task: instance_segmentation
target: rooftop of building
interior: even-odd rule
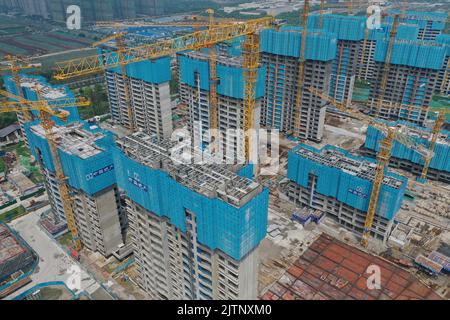
[[[321,149],[322,150],[316,150],[313,148],[309,148],[305,145],[301,145],[294,150],[294,153],[304,158],[329,167],[333,167],[341,170],[351,175],[354,175],[366,180],[373,181],[375,176],[377,164],[375,162],[371,162],[362,157],[350,156],[342,150],[329,146]],[[400,189],[403,183],[403,181],[392,176],[385,175],[383,179],[383,184],[387,185],[396,189]]]
[[[105,151],[94,142],[101,139],[106,135],[100,132],[94,132],[86,129],[84,123],[74,122],[63,126],[54,126],[53,131],[58,148],[68,154],[76,156],[82,159],[86,159],[101,153]],[[44,130],[40,125],[36,125],[31,128],[40,138],[46,139]]]
[[[52,86],[48,84],[42,80],[38,77],[34,77],[22,76],[20,79],[21,87],[28,88],[32,90],[36,87],[39,89],[43,98],[52,100],[53,99],[59,99],[67,97],[68,93],[65,87]]]
[[[219,54],[216,54],[216,62],[219,64],[231,67],[235,67],[238,68],[242,67],[242,56],[235,56]],[[189,51],[181,54],[193,59],[203,61],[209,61],[210,60],[208,51],[207,50],[203,50],[201,51]]]
[[[118,139],[117,144],[125,153],[130,158],[144,165],[154,169],[161,170],[169,174],[174,180],[196,192],[211,198],[218,198],[234,206],[239,207],[245,204],[263,189],[261,185],[247,178],[241,177],[231,170],[230,165],[204,164],[200,165],[194,164],[182,164],[174,161],[171,155],[173,150],[177,143],[170,141],[160,141],[142,132],[138,132],[128,136]]]
[[[420,127],[411,125],[412,124],[408,125],[404,123],[398,123],[394,126],[399,129],[397,130],[400,132],[410,137],[428,140],[430,140],[432,136],[432,132],[427,128]],[[445,145],[450,146],[450,136],[448,132],[446,131],[441,131],[438,136],[437,143]]]

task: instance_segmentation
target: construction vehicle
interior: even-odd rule
[[[142,61],[160,58],[166,56],[171,56],[181,51],[192,50],[197,50],[239,37],[246,36],[243,53],[244,81],[244,128],[251,128],[252,124],[252,115],[255,105],[257,70],[259,62],[259,43],[257,32],[265,28],[271,28],[274,24],[274,18],[268,17],[243,22],[229,23],[214,23],[214,29],[211,26],[213,22],[212,15],[213,12],[209,11],[210,17],[210,28],[172,39],[144,45],[136,47],[126,48],[122,47],[119,55],[114,52],[103,52],[100,60],[98,55],[61,62],[56,64],[56,70],[55,79],[60,80],[65,80],[70,78],[99,73],[111,68],[120,67],[125,68],[126,65]],[[247,161],[250,157],[250,152],[251,137],[247,136],[245,146]],[[112,38],[107,38],[108,42]],[[213,74],[213,80],[216,81]]]
[[[15,101],[8,102],[0,104],[0,113],[9,112],[22,112],[23,110],[32,111],[38,111],[42,126],[45,132],[54,166],[55,170],[55,174],[60,187],[60,192],[68,227],[70,231],[74,242],[72,250],[81,251],[81,242],[78,236],[78,232],[75,223],[72,206],[72,199],[67,184],[67,179],[64,174],[53,131],[54,123],[52,116],[59,118],[64,121],[67,121],[70,112],[60,109],[64,107],[73,107],[90,106],[91,102],[83,98],[79,98],[57,99],[48,101],[42,100],[40,89],[36,85],[35,89],[37,94],[38,100],[34,101],[28,100],[20,96],[1,90],[0,93],[6,97]]]
[[[343,103],[336,100],[320,90],[310,86],[308,89],[311,93],[336,106],[340,111],[348,114],[376,128],[384,133],[385,137],[380,143],[380,149],[377,155],[377,165],[371,194],[363,232],[361,242],[362,246],[367,247],[374,218],[376,213],[379,196],[384,176],[385,169],[389,162],[390,158],[393,141],[395,140],[417,152],[422,156],[426,158],[431,156],[430,152],[423,146],[414,141],[408,136],[401,133],[394,128],[389,126],[386,124],[375,121],[375,119],[362,113],[356,109],[347,107],[346,103]]]

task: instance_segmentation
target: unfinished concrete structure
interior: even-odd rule
[[[257,183],[237,175],[224,166],[216,165],[184,165],[174,162],[171,152],[176,143],[165,141],[160,142],[144,133],[136,133],[118,140],[115,161],[118,185],[127,193],[128,210],[130,230],[139,277],[138,284],[154,299],[255,299],[257,295],[258,249],[261,240],[265,237],[267,224],[268,192]]]
[[[288,159],[288,177],[289,181],[283,188],[284,192],[291,201],[300,206],[304,206],[324,212],[346,228],[358,234],[362,234],[377,164],[361,157],[356,157],[341,149],[331,146],[327,146],[320,150],[302,144],[290,151]],[[374,219],[371,232],[372,237],[386,241],[391,230],[396,212],[400,209],[407,182],[406,178],[387,172],[384,177],[377,206],[377,212]]]
[[[438,75],[442,67],[446,56],[446,50],[445,46],[434,42],[399,40],[395,40],[392,49],[392,54],[388,69],[386,65],[387,52],[389,47],[388,40],[381,40],[377,42],[375,55],[375,59],[377,66],[369,98],[368,111],[379,118],[390,120],[405,120],[420,125],[424,125],[428,112],[433,93],[436,91]],[[387,81],[383,87],[384,72],[387,72]],[[413,52],[416,54],[405,54],[405,52]],[[380,104],[378,100],[382,100],[385,102]]]
[[[222,135],[220,147],[224,154],[224,159],[229,163],[245,163],[244,137],[243,126],[244,91],[242,57],[226,55],[218,55],[216,59],[217,79],[216,83],[217,89],[217,128]],[[210,89],[209,56],[206,52],[194,51],[178,55],[179,68],[180,100],[188,105],[189,111],[189,129],[198,148],[207,148],[211,141],[211,135],[208,131],[211,127]],[[261,101],[264,94],[264,84],[265,70],[261,67],[258,71],[258,80],[256,86],[256,107],[253,113],[253,123],[251,127],[255,130],[259,130]]]
[[[322,18],[322,26],[319,25],[320,14],[311,14],[308,20],[308,26],[311,28],[320,28],[323,33],[336,35],[337,41],[337,49],[332,63],[331,78],[329,90],[329,95],[338,101],[347,104],[351,102],[356,77],[360,60],[360,54],[363,44],[363,40],[365,35],[366,17],[360,16],[355,16],[331,14],[324,14]]]
[[[106,71],[106,83],[112,119],[116,123],[128,128],[133,127],[137,130],[141,130],[149,134],[158,136],[161,139],[170,138],[173,129],[171,103],[169,82],[171,77],[170,64],[170,58],[166,57],[152,61],[145,61],[127,65],[126,68],[127,77],[128,95],[131,111],[131,120],[128,111],[128,105],[126,99],[126,90],[121,68],[110,69]]]
[[[5,224],[0,223],[0,293],[9,286],[9,283],[27,273],[31,271],[32,267],[38,262],[38,257],[34,251],[30,248],[26,242]],[[13,277],[16,272],[17,274]]]
[[[446,95],[450,95],[450,35],[446,34],[437,35],[436,42],[445,46],[446,48],[446,55],[441,69],[438,75],[437,86],[436,91],[442,94]]]
[[[19,92],[13,79],[11,76],[4,76],[4,85],[7,91],[15,95],[22,96],[26,99],[33,101],[40,100],[47,100],[51,105],[51,101],[57,99],[69,98],[74,98],[72,91],[66,86],[58,85],[58,86],[49,84],[45,78],[40,76],[21,74],[20,77],[20,88],[21,92]],[[28,139],[25,133],[25,124],[26,122],[23,113],[17,112],[18,121],[22,132],[22,136],[25,143],[29,147]],[[78,109],[74,107],[62,108],[70,113],[70,114],[67,120],[69,122],[80,120]],[[31,113],[32,118],[37,118],[39,114],[36,110]],[[39,98],[36,93],[36,89],[39,89],[41,95]],[[59,124],[62,122],[54,117],[54,121]]]
[[[367,34],[367,39],[361,41],[361,48],[359,51],[357,74],[357,78],[372,82],[375,78],[377,66],[375,60],[375,54],[377,43],[380,40],[388,39],[392,28],[392,24],[385,23],[378,29],[369,30]],[[413,40],[417,39],[419,29],[417,25],[413,24],[399,23],[396,36],[396,39],[401,40]]]
[[[419,28],[416,39],[419,40],[431,41],[435,40],[438,35],[442,33],[445,28],[446,21],[448,13],[446,12],[427,12],[415,11],[407,10],[404,19],[401,20],[401,22],[412,25],[417,25],[418,29]],[[402,13],[398,10],[393,10],[390,15],[386,16],[383,22],[392,23],[394,14],[402,15]]]
[[[450,183],[450,132],[441,129],[434,150],[434,155],[429,167],[426,178],[430,179]],[[390,167],[402,169],[415,175],[420,176],[422,172],[424,164],[424,159],[417,153],[396,141],[395,140],[391,151],[391,155],[389,163]],[[404,121],[388,122],[387,124],[417,142],[428,147],[432,137],[431,129],[414,125]],[[369,126],[366,137],[365,143],[361,149],[362,153],[375,158],[376,154],[380,147],[380,141],[385,138],[384,134],[373,126]]]
[[[112,137],[98,128],[89,129],[87,125],[82,123],[72,123],[66,126],[53,128],[64,172],[68,179],[68,186],[73,198],[72,205],[74,216],[80,239],[84,247],[94,252],[98,252],[107,257],[115,251],[125,242],[127,223],[125,212],[121,207],[118,190],[115,182],[114,167],[108,147],[113,144]],[[53,162],[43,128],[39,125],[34,125],[26,129],[29,138],[31,150],[40,163],[45,179],[45,184],[53,212],[61,219],[65,219],[66,215],[61,199],[59,182],[54,173]]]
[[[301,37],[300,28],[283,28],[279,31],[271,30],[265,30],[261,32],[261,63],[267,68],[266,79],[266,94],[263,98],[261,112],[261,126],[269,128],[274,128],[287,133],[294,131],[298,133],[300,139],[322,140],[325,115],[326,110],[324,101],[309,92],[307,88],[312,86],[324,91],[328,92],[330,84],[332,69],[332,64],[336,51],[336,38],[316,32],[308,33],[305,54],[306,58],[299,114],[299,128],[295,128],[295,112],[297,108],[297,103],[299,64]]]

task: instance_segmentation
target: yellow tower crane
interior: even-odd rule
[[[429,151],[423,146],[418,144],[407,136],[401,133],[394,128],[382,123],[375,121],[375,119],[362,113],[355,109],[348,108],[345,103],[340,102],[324,93],[320,90],[313,87],[309,87],[308,90],[312,93],[318,96],[324,100],[336,106],[341,111],[347,113],[368,124],[375,127],[379,130],[384,133],[385,137],[380,143],[380,149],[377,155],[377,165],[371,194],[362,236],[361,243],[364,247],[367,247],[374,219],[376,213],[379,196],[384,176],[385,169],[389,162],[393,141],[395,140],[419,153],[424,157],[429,157],[430,155]]]
[[[114,34],[97,42],[93,43],[94,48],[95,47],[113,40],[115,40],[117,49],[116,51],[117,57],[121,70],[121,75],[123,84],[124,98],[124,102],[127,109],[128,121],[126,125],[130,131],[134,131],[135,127],[134,122],[134,113],[132,107],[130,92],[130,85],[129,80],[127,76],[126,64],[126,53],[127,49],[125,40],[126,32],[118,32]]]
[[[244,88],[243,101],[243,128],[245,135],[245,154],[247,162],[251,160],[253,152],[252,145],[253,147],[253,130],[254,112],[256,105],[256,90],[258,74],[259,60],[259,37],[255,32],[250,34],[246,35],[243,47]],[[256,164],[258,159],[253,159]]]
[[[318,28],[321,29],[323,25],[323,19],[325,3],[325,0],[321,0],[320,3],[319,19]]]
[[[430,156],[426,157],[425,160],[423,169],[421,175],[421,180],[426,180],[427,178],[428,171],[429,167],[434,155],[434,151],[439,134],[442,127],[445,123],[446,115],[450,113],[450,111],[447,107],[446,109],[436,110],[439,113],[437,118],[432,129],[432,132],[430,144],[429,148],[430,152]]]
[[[208,46],[209,50],[209,90],[210,118],[210,126],[212,134],[211,139],[212,147],[211,149],[214,154],[217,150],[218,137],[214,135],[216,135],[218,127],[218,110],[217,85],[216,60],[215,44]],[[215,24],[214,17],[214,9],[209,9],[205,12],[207,12],[209,16],[209,31],[212,35],[214,32],[214,28]]]
[[[297,86],[296,103],[294,113],[294,136],[299,137],[300,131],[301,104],[303,88],[303,83],[305,63],[306,59],[305,58],[306,45],[307,35],[307,29],[309,10],[310,9],[309,4],[309,0],[304,0],[303,15],[301,36],[301,41],[299,57],[299,69],[297,82]]]
[[[16,88],[17,95],[23,98],[23,91],[21,90],[20,77],[19,73],[23,70],[28,69],[39,68],[41,64],[31,64],[25,60],[16,56],[8,55],[4,57],[7,67],[1,68],[0,71],[9,71],[11,75]],[[32,112],[26,110],[16,112],[20,115],[22,115],[25,122],[32,121]]]
[[[41,94],[39,88],[35,87],[38,97],[38,101],[31,101],[5,91],[0,90],[0,94],[10,99],[16,100],[17,102],[12,101],[6,102],[0,104],[0,113],[9,112],[21,112],[25,110],[30,112],[34,110],[39,111],[39,115],[41,120],[41,126],[43,127],[48,143],[55,170],[55,174],[60,187],[60,192],[68,227],[71,233],[73,241],[73,249],[77,252],[81,250],[81,242],[78,236],[78,231],[75,223],[72,205],[72,200],[69,191],[59,155],[53,131],[54,123],[51,117],[55,116],[67,122],[69,111],[62,110],[59,108],[70,107],[75,107],[90,106],[91,102],[83,98],[70,98],[50,100],[41,100]]]
[[[197,50],[239,37],[246,36],[246,40],[244,44],[244,55],[243,59],[244,69],[244,127],[251,127],[252,123],[252,114],[256,103],[255,99],[257,71],[259,58],[259,43],[257,33],[264,28],[271,28],[274,24],[274,17],[266,17],[264,18],[250,20],[243,22],[221,23],[215,23],[213,28],[206,30],[202,30],[176,38],[124,49],[121,55],[116,54],[109,52],[104,52],[101,60],[97,55],[61,62],[56,64],[56,69],[55,78],[61,80],[103,72],[108,69],[120,66],[125,66],[132,63],[174,55],[178,52],[189,50]],[[246,141],[246,156],[248,160],[250,156],[250,140],[247,136]]]

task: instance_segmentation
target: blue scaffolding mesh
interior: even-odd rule
[[[332,197],[350,206],[363,211],[367,211],[369,204],[370,197],[373,186],[373,181],[366,180],[351,173],[342,170],[338,168],[328,166],[302,157],[294,152],[300,148],[305,148],[315,153],[319,153],[321,151],[315,148],[302,144],[289,151],[288,158],[288,178],[291,180],[304,187],[308,187],[309,174],[313,174],[317,176],[316,192],[326,196]],[[396,212],[400,209],[404,193],[406,189],[407,179],[386,170],[385,175],[397,178],[403,182],[402,186],[398,189],[383,184],[381,188],[376,214],[390,220],[394,218]],[[328,145],[323,148],[326,150],[335,150],[346,155],[348,157],[360,161],[364,161],[375,162],[369,158],[353,156],[343,149]]]
[[[244,95],[244,69],[241,67],[233,67],[222,65],[219,60],[216,67],[216,73],[219,80],[217,87],[218,94],[238,99],[242,99]],[[210,82],[209,77],[209,61],[203,61],[189,57],[180,53],[178,57],[180,72],[180,81],[192,87],[197,87],[195,81],[198,74],[200,84],[200,89],[203,90],[209,91]],[[264,67],[260,67],[258,71],[258,78],[256,88],[256,98],[261,98],[265,93],[265,84],[266,70]]]
[[[286,27],[279,31],[271,29],[263,30],[260,35],[260,43],[261,51],[264,52],[274,54],[294,57],[298,58],[300,56],[301,34],[301,28],[297,27]],[[337,42],[336,37],[332,34],[324,33],[320,33],[316,31],[308,32],[305,50],[305,58],[309,60],[329,61],[334,59],[337,49]]]
[[[115,173],[111,149],[114,144],[113,136],[110,132],[102,130],[97,127],[91,128],[89,124],[85,122],[83,128],[94,133],[100,132],[106,135],[105,137],[95,142],[97,146],[103,149],[104,151],[87,159],[83,159],[73,154],[67,153],[58,148],[58,152],[60,157],[64,173],[68,180],[69,185],[77,189],[82,190],[88,194],[92,195],[102,190],[115,184]],[[54,167],[47,139],[45,139],[33,133],[30,127],[40,122],[36,121],[25,125],[25,129],[32,154],[36,159],[40,159],[40,154],[42,157],[42,161],[45,168],[54,173]]]
[[[413,24],[399,24],[396,37],[397,40],[416,40],[418,36],[419,30],[418,26]],[[369,30],[369,35],[368,40],[381,40],[388,39],[392,28],[392,23],[390,24],[384,23],[380,28],[376,29]]]
[[[450,172],[450,147],[449,145],[437,143],[434,150],[435,154],[430,164],[430,168]],[[396,158],[408,160],[414,163],[422,165],[424,164],[424,160],[418,153],[396,141],[395,140],[391,152],[391,156]],[[382,132],[371,126],[369,126],[364,146],[371,150],[379,151],[381,140],[385,137]],[[390,126],[396,126],[397,124],[401,124],[426,132],[432,131],[428,128],[421,127],[405,121],[389,122],[383,121]],[[427,147],[428,148],[430,143],[427,139],[411,136],[414,141]],[[450,137],[450,131],[441,131],[441,133]],[[450,138],[446,139],[450,144]]]
[[[68,86],[62,85],[52,85],[47,82],[46,78],[40,76],[24,74],[20,74],[20,78],[32,78],[43,86],[50,87],[65,92],[66,96],[64,98],[74,99],[75,97],[73,93]],[[19,95],[15,84],[11,76],[4,76],[4,85],[7,91],[15,95]],[[77,108],[75,107],[62,108],[70,113],[70,114],[67,120],[67,123],[75,122],[80,120],[80,116]],[[27,88],[21,87],[24,98],[33,101],[39,100],[36,93],[32,88]],[[52,120],[58,125],[65,124],[62,120],[56,117],[52,117]],[[32,111],[33,115],[36,117],[40,116],[38,111]],[[50,105],[52,104],[51,100],[47,99]],[[11,99],[13,101],[17,100]]]
[[[450,34],[441,34],[436,37],[436,43],[438,43],[444,45],[446,48],[446,56],[450,56]]]
[[[438,45],[424,41],[420,42],[415,42],[405,41],[399,42],[397,40],[393,47],[391,59],[391,64],[403,65],[413,67],[431,69],[441,69],[442,65],[443,65],[446,53],[446,48],[442,45]],[[374,59],[378,62],[385,62],[389,43],[389,40],[381,40],[377,42]]]
[[[431,23],[431,29],[436,30],[445,30],[445,24],[447,17],[447,12],[427,12],[411,11],[407,11],[405,17],[404,22],[410,24],[415,24],[419,26],[419,28],[424,29],[430,21]],[[390,15],[386,16],[384,20],[387,22],[392,23],[395,14],[401,14],[401,11],[397,10],[392,10]]]
[[[170,81],[171,78],[170,57],[163,57],[153,60],[147,60],[133,63],[126,65],[126,70],[127,76],[133,78],[142,80],[149,83],[158,84]],[[119,74],[122,74],[121,67],[107,69]],[[101,62],[100,56],[103,52],[108,50],[104,48],[99,48],[99,58]],[[112,52],[112,56],[116,55]]]
[[[239,209],[217,198],[210,198],[195,192],[171,178],[166,172],[148,167],[128,158],[117,146],[113,151],[114,163],[116,168],[117,182],[119,187],[124,190],[131,199],[146,209],[159,216],[167,217],[171,223],[184,232],[186,231],[185,216],[186,209],[196,214],[198,241],[211,249],[219,249],[235,259],[239,260],[255,248],[266,235],[268,202],[268,189],[264,190]]]
[[[363,16],[354,16],[331,14],[323,14],[323,21],[322,28],[327,34],[331,33],[335,34],[338,40],[342,40],[359,41],[364,39],[367,18]],[[308,18],[308,28],[314,29],[319,27],[319,14],[311,14]]]

